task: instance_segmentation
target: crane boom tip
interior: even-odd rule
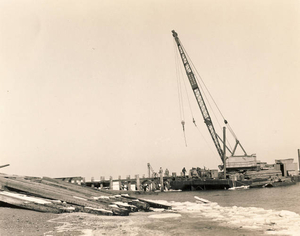
[[[173,37],[178,37],[178,34],[174,31],[176,30],[172,30]]]

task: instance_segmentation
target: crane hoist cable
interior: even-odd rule
[[[181,73],[180,72],[179,59],[176,50],[176,45],[174,42],[174,46],[175,62],[176,73],[177,83],[178,97],[179,105],[179,109],[181,122],[183,133],[184,140],[185,142],[185,146],[187,146],[187,144],[185,132],[185,118],[183,102],[182,88],[181,83],[181,79],[179,79],[183,77],[184,76],[180,77]],[[182,80],[183,82],[183,79]]]
[[[192,123],[193,123],[204,140],[212,153],[212,154],[216,155],[216,154],[212,149],[212,148],[209,144],[209,143],[204,136],[197,125],[194,117],[190,101],[188,94],[187,88],[182,69],[178,53],[177,52],[177,46],[175,42],[174,43],[175,61],[176,69],[177,87],[178,93],[178,97],[180,114],[181,122],[185,143],[186,147],[187,145],[185,130],[185,116],[183,102],[183,94],[182,83],[183,83],[189,107],[192,118]],[[209,103],[210,107],[212,106]],[[217,116],[214,113],[215,117]],[[203,88],[200,89],[204,90]]]
[[[196,68],[192,63],[183,46],[175,30],[172,30],[172,35],[176,43],[179,54],[188,79],[200,110],[206,126],[208,130],[217,151],[224,165],[227,161],[226,160],[226,156],[225,148],[230,152],[232,157],[244,158],[248,157],[251,162],[250,167],[256,168],[256,160],[254,154],[248,155],[247,153],[237,138],[231,127],[226,120],[215,101],[211,95],[204,82],[198,72]],[[217,133],[213,124],[213,122],[208,109],[204,98],[206,98],[206,94],[202,94],[205,90],[197,84],[198,79],[194,74],[193,70],[197,73],[199,77],[202,81],[212,100],[217,108],[225,123],[229,128],[230,133],[235,137],[236,141],[235,145],[233,150],[230,150],[226,144]],[[235,155],[236,149],[238,146],[244,153],[244,155]],[[249,168],[249,165],[241,162],[240,166]],[[223,143],[224,147],[221,147],[221,142]],[[216,118],[217,121],[217,115]]]
[[[195,126],[196,128],[197,126],[195,119],[193,117],[193,122]]]
[[[198,131],[202,137],[203,139],[206,143],[211,152],[214,156],[217,156],[217,153],[214,152],[210,144],[207,140],[203,134],[200,130],[198,126],[197,127],[195,123],[195,125]]]
[[[203,94],[209,106],[213,113],[216,120],[220,127],[222,127],[221,126],[214,111],[214,110],[211,105],[210,101],[206,95],[205,90],[206,88],[206,90],[220,113],[222,116],[223,118],[223,116],[215,101],[212,96],[205,83],[204,82],[204,81],[198,72],[196,67],[194,66],[193,62],[189,56],[189,55],[182,44],[181,45],[184,51],[186,56],[187,56],[188,60],[191,64],[191,67],[192,65],[194,71],[196,71],[197,75],[195,78],[197,80],[199,87],[200,87]],[[202,83],[198,80],[198,76],[199,77]],[[204,87],[203,89],[202,85],[203,83]]]
[[[223,114],[220,109],[215,100],[211,94],[204,81],[200,75],[197,69],[194,65],[183,45],[182,46],[183,50],[184,50],[187,57],[197,75],[195,78],[198,82],[198,84],[201,89],[212,112],[218,124],[220,129],[222,129],[219,121],[206,95],[205,91],[207,91],[209,96],[213,102],[219,113],[223,119],[224,122],[230,132],[235,139],[238,140],[237,136],[236,135],[228,122],[225,118]],[[227,142],[229,147],[232,148],[230,143],[228,139],[226,140]],[[200,79],[202,83],[197,79],[200,78]],[[204,88],[203,88],[201,84],[203,84]],[[203,89],[205,88],[205,90]]]
[[[187,98],[187,99],[189,106],[190,112],[192,117],[192,121],[195,126],[197,127],[196,122],[194,118],[193,111],[192,110],[190,101],[189,96],[187,90],[187,88],[185,80],[184,81],[184,85]]]
[[[179,108],[180,118],[181,120],[184,119],[184,114],[182,94],[180,83],[180,80],[177,76],[177,86],[178,94]]]
[[[192,60],[190,58],[188,54],[185,49],[184,49],[188,58],[192,65],[194,70],[196,71],[197,76],[196,78],[198,82],[199,82],[198,77],[199,77],[203,85],[207,92],[208,92],[209,96],[213,102],[216,107],[218,111],[222,117],[225,125],[229,126],[228,122],[225,118],[223,114],[220,109],[215,100],[211,94],[204,81],[200,75],[197,69],[194,65]],[[235,138],[236,136],[231,128],[232,134]],[[199,83],[200,85],[202,89],[203,92],[204,90],[201,85],[201,83]],[[207,98],[208,102],[209,104],[209,101]],[[183,45],[182,47],[184,48]],[[207,99],[206,95],[205,96]]]
[[[174,43],[174,47],[175,57],[176,65],[177,81],[177,85],[181,86],[179,87],[181,88],[177,90],[181,92],[180,97],[181,95],[181,106],[180,106],[183,111],[183,98],[182,94],[181,83],[180,81],[184,81],[182,82],[183,84],[185,89],[185,93],[187,98],[188,103],[190,112],[192,117],[192,121],[195,126],[197,127],[196,122],[194,118],[194,116],[191,105],[190,99],[188,93],[189,95],[187,88],[182,69],[179,57],[177,51],[177,47],[175,41]],[[184,116],[184,111],[183,114]]]
[[[186,81],[184,78],[182,68],[183,67],[179,66],[180,72],[181,77],[183,82],[184,87],[186,96],[188,102],[189,108],[192,118],[192,120],[195,125],[196,127],[196,125],[192,109],[191,104],[189,97],[188,88],[187,90]],[[179,54],[176,54],[178,59],[179,61],[178,55]],[[176,45],[175,46],[176,48]]]
[[[213,108],[205,92],[205,88],[207,90],[209,94],[213,101],[214,101],[212,97],[203,80],[199,74],[197,70],[189,56],[183,45],[181,45],[187,57],[189,62],[190,62],[193,69],[194,70],[197,72],[197,76],[195,76],[195,80],[196,79],[204,97],[205,97],[206,101],[212,112],[217,122],[220,129],[222,129],[218,118],[217,117]],[[200,78],[202,83],[199,82],[198,77]],[[203,83],[204,87],[203,89],[202,85]]]
[[[184,138],[185,142],[185,146],[187,146],[187,144],[185,132],[185,122],[183,119],[181,122],[182,125]]]

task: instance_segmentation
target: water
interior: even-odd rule
[[[145,198],[171,205],[175,213],[185,217],[180,220],[191,233],[199,233],[197,228],[199,224],[203,226],[207,225],[216,230],[206,231],[204,235],[274,235],[300,235],[300,207],[298,202],[300,194],[300,182],[295,185],[273,188],[262,188],[230,191],[226,190],[214,191],[173,192],[161,193],[157,195],[153,195],[145,196]],[[194,196],[206,199],[213,203],[203,204],[196,203]],[[163,222],[169,215],[162,215],[161,221]],[[176,217],[173,222],[179,221]],[[155,217],[160,218],[160,215],[154,216],[151,217]],[[235,230],[245,230],[245,232],[237,231]]]
[[[300,214],[300,182],[295,185],[285,186],[284,187],[262,188],[257,188],[242,190],[236,190],[232,191],[224,190],[199,191],[179,192],[169,192],[161,193],[157,195],[153,195],[145,196],[146,199],[161,200],[183,202],[188,201],[195,202],[194,195],[208,200],[213,202],[217,202],[220,206],[227,207],[237,206],[242,207],[257,207],[266,209],[281,210],[286,210],[294,212]]]

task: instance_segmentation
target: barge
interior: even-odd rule
[[[171,189],[176,190],[188,191],[211,190],[220,190],[240,189],[238,188],[245,189],[251,188],[270,187],[275,187],[292,185],[299,181],[299,178],[285,177],[279,180],[260,179],[252,180],[246,180],[240,181],[228,179],[192,179],[188,178],[184,179],[175,179],[170,182]]]
[[[218,172],[218,170],[211,170],[198,168],[193,168],[189,171],[188,176],[174,177],[170,182],[171,189],[184,191],[205,190],[241,188],[242,187],[249,186],[249,188],[268,187],[275,187],[291,185],[300,181],[300,177],[298,173],[297,164],[293,162],[293,158],[277,160],[276,159],[275,164],[269,164],[262,162],[258,162],[256,166],[256,170],[233,170],[226,173],[226,179],[223,172]]]

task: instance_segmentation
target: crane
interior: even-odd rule
[[[152,177],[156,178],[158,176],[157,172],[154,171],[150,163],[147,163],[148,171],[148,177],[150,178],[151,177],[150,172],[151,170],[152,176]]]
[[[219,155],[224,165],[225,160],[226,162],[226,167],[235,169],[236,168],[256,168],[256,158],[255,154],[248,155],[242,146],[237,138],[235,136],[236,143],[232,151],[228,146],[227,146],[216,132],[210,115],[204,100],[196,79],[193,71],[189,61],[186,55],[186,53],[179,38],[177,33],[172,29],[172,34],[174,38],[182,61],[184,68],[192,89],[197,102],[203,117],[205,123]],[[222,149],[219,140],[225,145],[227,150],[231,153],[231,157],[225,157],[223,149]],[[243,155],[235,155],[236,150],[239,145],[245,154]],[[224,119],[225,125],[228,122]]]

